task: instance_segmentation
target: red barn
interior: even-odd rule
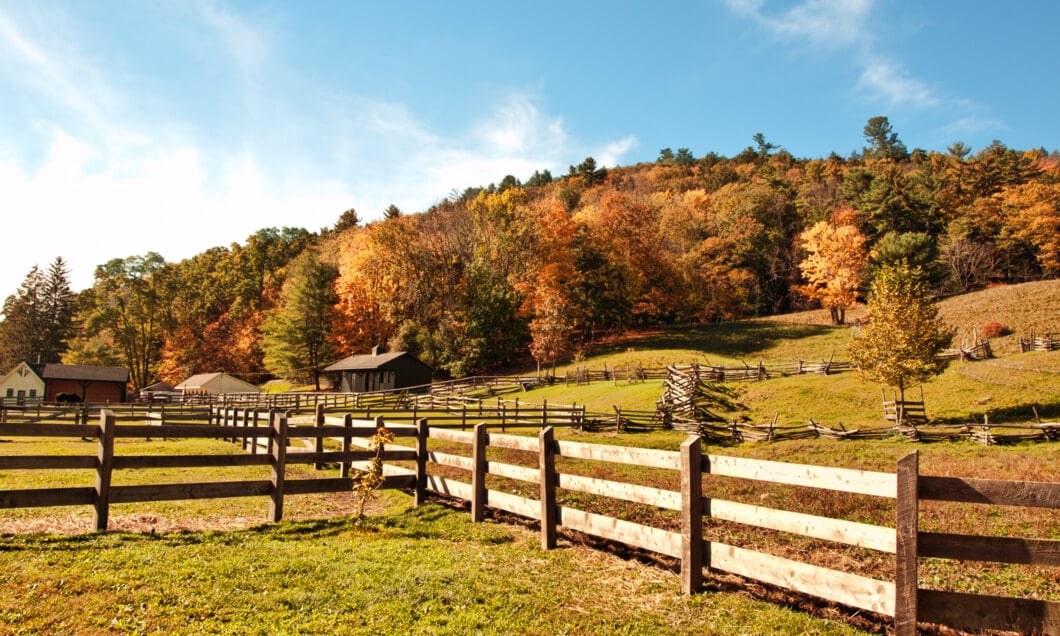
[[[129,369],[117,367],[45,364],[39,375],[45,384],[45,401],[55,402],[59,394],[77,395],[82,402],[126,402]]]

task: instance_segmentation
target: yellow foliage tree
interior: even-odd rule
[[[801,244],[808,254],[799,266],[807,284],[797,287],[798,291],[811,300],[817,300],[830,311],[832,323],[839,326],[845,322],[845,309],[856,303],[858,291],[866,276],[868,254],[865,246],[866,238],[857,227],[851,224],[838,225],[829,221],[820,221],[800,234]]]

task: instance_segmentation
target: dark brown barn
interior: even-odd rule
[[[343,392],[367,392],[416,387],[423,387],[423,391],[428,390],[433,374],[433,369],[408,352],[379,353],[377,348],[371,354],[354,355],[326,367],[325,372],[339,376],[339,381],[333,383]]]
[[[126,402],[129,372],[126,368],[115,367],[45,364],[39,374],[45,385],[45,400],[55,402],[60,394],[73,394],[78,396],[82,402]]]

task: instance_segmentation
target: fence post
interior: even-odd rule
[[[557,507],[556,482],[554,432],[553,427],[547,426],[539,432],[539,477],[541,510],[540,514],[541,540],[542,548],[547,550],[555,548],[557,537]]]
[[[918,575],[917,569],[918,533],[918,450],[899,459],[897,464],[896,481],[896,561],[895,584],[895,636],[916,636],[917,615]]]
[[[315,425],[318,434],[315,440],[315,453],[324,453],[324,441],[322,433],[322,428],[325,422],[325,418],[324,405],[318,402],[315,407]],[[322,470],[324,466],[323,462],[318,462],[313,466],[317,470]]]
[[[282,519],[283,508],[288,423],[287,414],[274,411],[271,415],[271,432],[270,436],[271,456],[271,478],[272,484],[270,496],[269,517],[274,522],[278,522]]]
[[[484,521],[487,492],[485,480],[487,465],[486,455],[487,441],[487,431],[485,423],[475,424],[473,436],[472,461],[473,465],[472,478],[472,493],[471,510],[473,523]]]
[[[702,586],[704,558],[703,530],[702,453],[702,444],[700,436],[690,436],[682,443],[680,456],[682,509],[681,564],[681,585],[683,594],[692,594],[700,591]]]
[[[548,427],[548,404],[547,400],[543,400],[542,405],[542,428]]]
[[[428,450],[427,443],[429,435],[428,423],[427,419],[419,419],[416,423],[417,430],[416,451],[416,481],[414,503],[417,507],[426,503],[427,491],[427,470]]]
[[[109,517],[109,494],[113,464],[114,438],[115,434],[116,420],[114,413],[108,410],[102,410],[100,414],[98,445],[98,462],[95,487],[96,491],[95,496],[93,518],[93,527],[98,531],[107,530]]]
[[[343,420],[344,431],[342,445],[342,452],[344,457],[340,463],[340,478],[349,478],[350,474],[351,462],[344,456],[351,451],[351,433],[353,418],[351,413],[345,413]]]

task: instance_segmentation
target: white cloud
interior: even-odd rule
[[[882,60],[866,64],[862,71],[857,87],[887,102],[891,106],[909,104],[922,108],[929,108],[939,105],[941,101],[933,88],[919,80],[908,76],[906,72],[889,62]]]
[[[217,34],[231,58],[242,72],[248,75],[257,75],[265,64],[269,48],[268,39],[265,32],[260,25],[253,25],[214,0],[205,0],[194,5],[201,20]]]
[[[769,13],[763,0],[727,0],[727,6],[735,13],[751,20],[780,39],[798,44],[803,42],[816,49],[846,51],[860,71],[859,80],[853,90],[870,100],[882,102],[888,107],[910,106],[921,109],[938,108],[945,100],[940,96],[937,88],[915,77],[906,69],[879,51],[871,19],[874,8],[874,0],[805,0],[785,11]]]

